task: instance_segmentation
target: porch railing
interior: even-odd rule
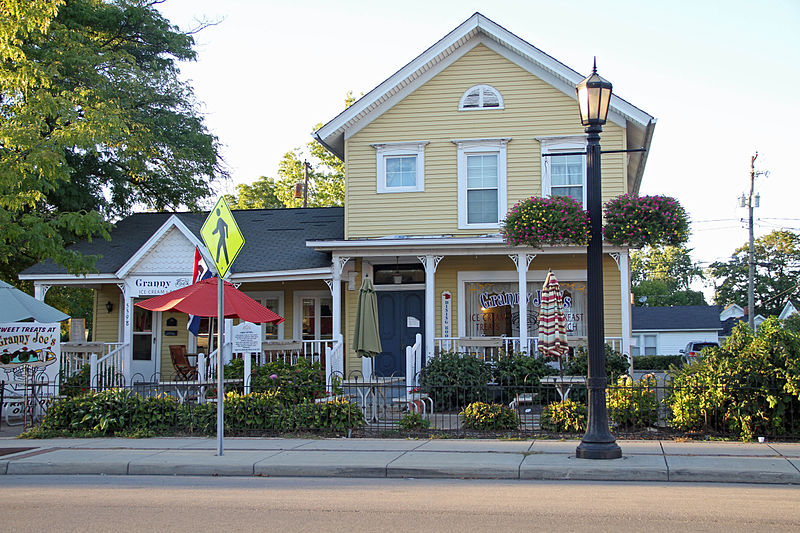
[[[485,360],[495,360],[502,349],[506,353],[524,352],[530,354],[536,352],[538,345],[538,338],[528,338],[527,346],[522,347],[520,337],[435,337],[435,353],[453,352],[473,355]]]
[[[417,332],[415,339],[415,345],[406,347],[406,378],[407,392],[410,392],[412,388],[419,386],[419,375],[422,365],[422,335]]]
[[[334,376],[344,376],[344,344],[342,335],[340,333],[333,344],[325,346],[326,380],[326,391],[333,391],[333,384]]]
[[[103,350],[102,355],[98,356],[98,352],[89,354],[90,376],[90,383],[93,388],[100,389],[119,386],[124,384],[127,370],[126,358],[125,356],[128,345],[124,343],[102,343]]]
[[[297,340],[275,341],[266,341],[262,343],[262,350],[258,357],[258,365],[276,361],[282,361],[288,365],[295,365],[299,359],[303,358],[310,362],[318,362],[324,366],[327,350],[334,347],[337,342],[332,339],[324,339],[322,340]]]

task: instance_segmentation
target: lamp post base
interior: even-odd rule
[[[615,441],[599,443],[582,441],[580,445],[576,449],[576,457],[580,459],[598,459],[602,460],[609,459],[617,459],[622,457],[622,451]]]

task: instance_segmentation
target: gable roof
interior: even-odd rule
[[[576,100],[575,86],[585,77],[484,16],[477,12],[472,16],[333,119],[313,133],[314,138],[339,158],[344,160],[344,141],[377,118],[417,88],[479,44],[483,44],[560,90]],[[608,118],[626,128],[627,144],[629,148],[644,148],[649,151],[656,119],[613,93]],[[641,182],[648,151],[638,153],[630,153],[628,166],[629,186],[630,191],[638,191]]]
[[[242,210],[232,211],[245,239],[245,245],[231,268],[232,274],[249,274],[260,272],[300,270],[331,267],[331,257],[329,253],[316,251],[306,246],[306,240],[334,239],[341,240],[344,236],[344,210],[340,207],[313,208]],[[116,277],[118,273],[123,276],[133,265],[166,230],[174,226],[190,232],[197,242],[202,242],[199,231],[209,212],[195,213],[183,212],[179,213],[135,213],[117,223],[111,233],[111,240],[95,239],[91,241],[82,241],[69,248],[85,255],[99,255],[95,267],[100,275]],[[23,271],[19,279],[38,279],[52,275],[67,275],[67,270],[48,259]],[[193,258],[187,258],[188,264]]]
[[[632,330],[647,331],[665,331],[674,330],[679,331],[722,330],[720,319],[721,306],[683,306],[661,307],[642,307],[632,306]]]

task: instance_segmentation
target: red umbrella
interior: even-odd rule
[[[204,317],[218,317],[217,299],[218,287],[218,278],[208,278],[186,287],[136,303],[139,307],[153,311],[177,311]],[[284,321],[282,317],[260,304],[234,287],[231,283],[224,281],[224,317],[229,318],[235,318],[254,323],[274,323],[278,324]]]

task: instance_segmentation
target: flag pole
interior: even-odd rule
[[[223,456],[224,422],[224,368],[223,359],[224,337],[224,283],[222,277],[218,275],[218,321],[217,376],[218,380],[217,393],[217,427],[218,449],[218,456]]]

